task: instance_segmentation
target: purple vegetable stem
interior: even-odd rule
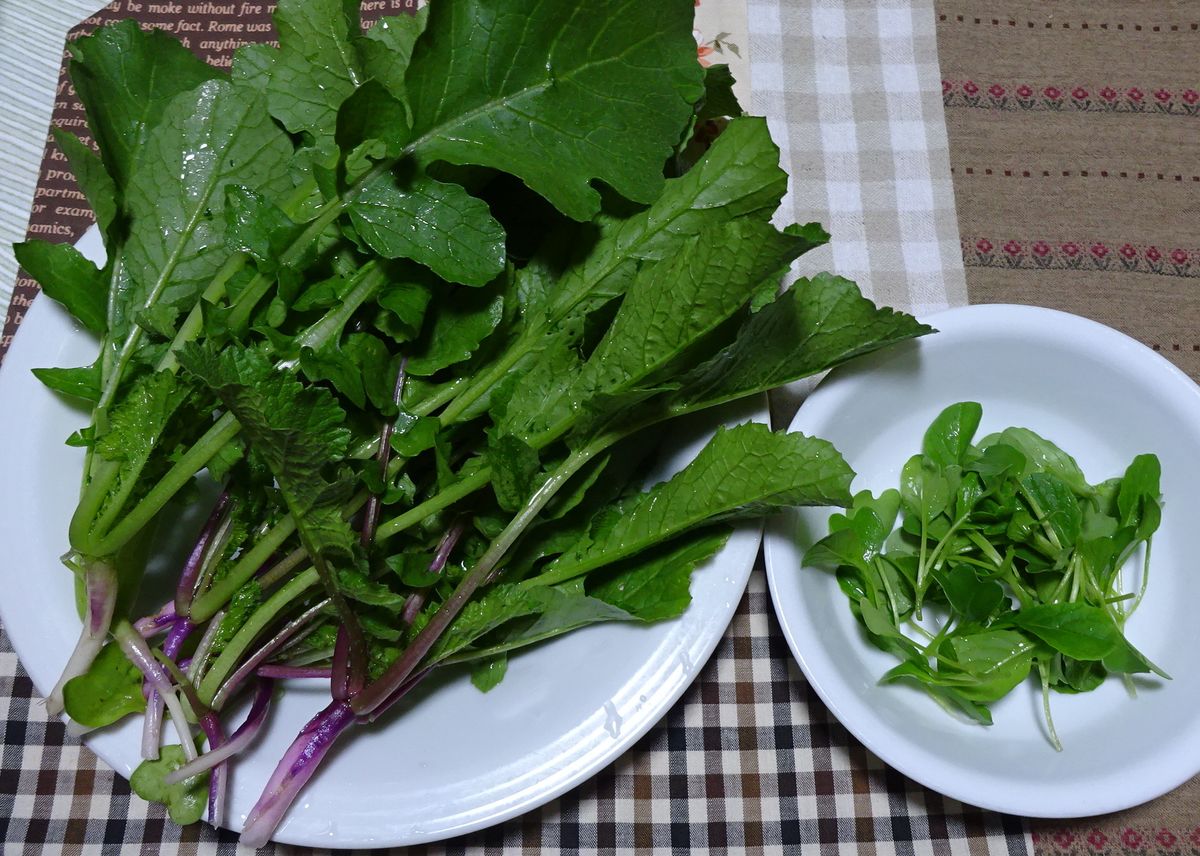
[[[358,718],[360,722],[373,722],[416,687],[433,671],[435,667],[430,666],[412,675],[407,679],[385,700],[368,714]]]
[[[57,682],[46,699],[46,710],[49,715],[56,716],[64,710],[63,689],[69,680],[87,671],[105,643],[114,613],[118,590],[116,571],[104,561],[89,562],[85,572],[85,583],[88,608],[79,639],[74,650]]]
[[[218,764],[211,771],[209,782],[208,813],[209,822],[215,827],[220,825],[224,810],[226,783],[224,764]],[[224,732],[219,718],[216,713],[210,710],[199,717],[199,724],[207,738],[210,750],[220,749],[226,742]]]
[[[209,751],[167,775],[164,780],[167,785],[172,785],[224,764],[226,760],[244,749],[255,737],[265,722],[272,695],[274,683],[271,679],[259,679],[256,694],[246,719],[230,738],[210,747]]]
[[[331,668],[331,697],[338,701],[345,701],[353,695],[351,683],[359,684],[353,691],[355,692],[362,687],[359,681],[353,681],[349,660],[349,637],[344,627],[339,627],[336,636]]]
[[[258,677],[277,679],[331,678],[332,670],[328,667],[306,666],[291,666],[271,664],[267,664],[259,667],[256,673]]]
[[[439,574],[443,571],[455,546],[467,528],[466,522],[458,519],[445,534],[440,542],[429,568],[430,573]],[[429,588],[423,588],[412,593],[406,600],[402,608],[400,619],[404,625],[410,626],[422,609],[427,599]]]
[[[175,597],[175,612],[185,616],[189,610],[194,595],[199,573],[209,550],[213,538],[229,503],[228,491],[222,491],[185,564],[180,576]]]
[[[262,794],[248,816],[241,835],[241,843],[251,847],[260,847],[266,844],[285,813],[326,755],[339,735],[356,720],[347,702],[335,700],[308,722],[283,756]]]
[[[276,634],[253,655],[243,662],[233,674],[229,677],[215,694],[213,702],[214,706],[221,707],[232,695],[246,678],[253,674],[260,665],[283,646],[291,638],[306,627],[329,603],[328,599],[324,599],[313,606],[281,628]]]
[[[145,638],[150,638],[171,627],[178,617],[174,607],[174,600],[163,605],[155,614],[137,620],[134,624],[135,630]]]
[[[360,535],[362,544],[367,547],[372,543],[378,523],[381,509],[381,502],[378,496],[372,495],[368,499],[363,518],[363,522]],[[381,477],[386,483],[390,451],[390,441],[394,428],[394,420],[387,420],[381,429],[379,449],[377,455]],[[393,402],[398,408],[401,402],[406,378],[407,356],[401,359],[393,392]]]
[[[158,758],[164,702],[148,678],[144,682],[143,691],[147,699],[146,715],[143,729],[142,746],[143,757],[151,761]],[[195,626],[191,621],[185,618],[174,618],[163,644],[163,652],[166,657],[174,660]]]

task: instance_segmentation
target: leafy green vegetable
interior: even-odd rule
[[[116,643],[109,642],[101,651],[87,672],[68,681],[64,688],[65,710],[74,721],[89,728],[99,728],[116,722],[128,715],[144,710],[146,702],[142,691],[143,677],[138,668],[127,660]]]
[[[169,816],[174,823],[185,825],[200,821],[206,804],[208,773],[200,774],[173,785],[167,785],[164,780],[167,775],[183,766],[185,759],[183,749],[178,745],[162,746],[158,760],[141,762],[130,778],[130,787],[139,796],[148,801],[161,803],[166,806]]]
[[[692,572],[698,565],[712,557],[727,542],[729,530],[719,527],[709,531],[701,531],[692,536],[685,537],[665,548],[650,551],[649,555],[619,563],[604,573],[590,589],[591,596],[611,604],[644,621],[656,621],[675,617],[683,613],[691,601],[690,580]]]
[[[292,132],[307,132],[317,142],[333,136],[339,107],[355,90],[362,75],[350,46],[351,32],[357,29],[357,7],[338,0],[280,0],[274,20],[279,33],[279,49],[271,68],[267,92],[270,113]]]
[[[96,334],[103,334],[107,328],[106,306],[107,302],[107,284],[101,271],[71,245],[50,243],[42,240],[32,240],[14,245],[13,250],[19,264],[40,283],[44,292],[64,306],[85,328]]]
[[[370,247],[385,258],[411,258],[427,266],[444,279],[469,285],[483,285],[502,271],[504,262],[504,231],[489,213],[485,203],[471,196],[459,186],[438,181],[425,174],[416,173],[402,177],[389,173],[371,180],[351,200],[348,211],[357,232]]]
[[[617,508],[596,518],[588,535],[554,562],[538,582],[545,584],[567,580],[627,557],[703,523],[759,514],[791,505],[848,505],[851,499],[847,489],[854,475],[834,448],[824,441],[797,434],[775,434],[764,425],[746,424],[733,429],[720,429],[693,462],[667,481],[620,504]]]
[[[127,20],[96,30],[93,34],[73,41],[69,47],[72,57],[70,68],[71,79],[87,112],[89,127],[100,148],[102,161],[119,193],[128,185],[133,168],[143,157],[142,149],[152,128],[157,125],[168,103],[176,96],[221,76],[219,71],[200,60],[178,41],[159,29],[142,30],[135,21]]]
[[[445,0],[362,31],[354,2],[285,0],[275,10],[279,44],[240,47],[226,76],[165,35],[125,22],[74,42],[72,69],[100,154],[70,135],[59,139],[103,229],[108,263],[99,271],[70,247],[31,242],[17,249],[24,264],[101,342],[92,366],[38,371],[48,387],[92,404],[91,419],[69,441],[84,448],[84,472],[65,562],[77,576],[85,630],[63,676],[67,706],[82,722],[108,722],[142,705],[142,678],[158,693],[147,715],[146,749],[160,745],[160,699],[180,726],[181,745],[135,774],[137,792],[167,803],[176,821],[197,819],[210,755],[188,765],[202,774],[168,787],[166,778],[194,748],[189,715],[214,743],[229,707],[259,678],[249,722],[262,722],[272,678],[328,675],[332,701],[297,738],[245,825],[244,843],[262,843],[342,731],[380,715],[432,670],[467,662],[480,689],[495,687],[513,653],[593,623],[669,621],[689,608],[691,576],[726,543],[728,522],[800,503],[853,505],[830,544],[829,561],[853,563],[843,582],[881,641],[907,656],[912,647],[887,628],[917,608],[916,558],[885,555],[900,495],[850,497],[851,470],[829,443],[752,424],[719,430],[693,462],[659,485],[642,485],[652,452],[678,434],[670,420],[763,391],[930,330],[906,315],[872,305],[851,282],[823,274],[779,291],[793,260],[830,238],[819,225],[773,225],[788,180],[764,119],[741,117],[728,72],[697,64],[688,0],[649,5],[607,0],[585,7],[562,0]],[[1114,485],[1079,507],[1080,572],[1110,588],[1121,560],[1157,522],[1154,472],[1140,464],[1123,494]],[[1046,485],[995,490],[1000,470],[993,451],[963,459],[941,505],[960,517],[987,504],[1020,507],[1024,550],[1055,571],[1048,533],[1061,531],[1028,506]],[[181,530],[204,519],[167,608],[132,625],[130,613],[157,525]],[[1011,674],[972,663],[952,675],[911,666],[948,703],[982,719],[981,697]],[[990,576],[971,566],[955,595],[992,622],[1004,620]],[[1150,668],[1130,645],[1093,662],[1113,668]],[[214,823],[220,823],[225,761],[208,779]],[[102,644],[114,623],[128,661]],[[1081,685],[1089,676],[1063,663],[1060,673]],[[962,562],[962,531],[946,554]],[[956,524],[930,519],[935,536]],[[941,580],[941,556],[924,561]]]
[[[237,184],[261,193],[280,194],[291,188],[288,168],[291,146],[285,134],[270,121],[260,92],[215,79],[168,102],[159,123],[147,133],[144,156],[135,163],[125,195],[132,222],[124,260],[135,287],[123,300],[145,311],[160,303],[169,306],[191,305],[218,271],[228,255],[223,241],[226,188]]]
[[[597,179],[634,202],[652,203],[663,187],[662,166],[704,87],[690,30],[694,6],[686,0],[672,0],[652,6],[610,0],[543,13],[537,0],[498,3],[492,0],[431,4],[426,32],[413,49],[406,85],[413,113],[412,138],[420,141],[422,159],[489,166],[515,175],[570,217],[584,221],[600,209],[600,195],[591,183]],[[496,45],[508,45],[501,68],[496,68]]]
[[[61,393],[94,403],[99,401],[101,390],[101,377],[99,361],[90,366],[74,368],[48,368],[34,369],[33,373],[49,388]]]
[[[925,432],[922,451],[902,466],[899,493],[890,489],[877,498],[865,491],[855,496],[851,512],[831,515],[828,535],[808,548],[805,563],[831,569],[872,643],[902,661],[880,680],[914,682],[949,710],[990,725],[988,705],[1008,694],[1034,672],[1041,681],[1050,742],[1061,749],[1050,715],[1048,691],[1075,693],[1095,690],[1110,672],[1128,675],[1147,672],[1169,677],[1128,641],[1122,629],[1146,590],[1151,536],[1161,520],[1160,469],[1155,455],[1138,455],[1121,478],[1090,486],[1072,457],[1027,428],[1011,428],[972,444],[983,414],[979,403],[963,402],[945,407]],[[1147,557],[1138,594],[1122,592],[1119,569],[1142,543]],[[922,601],[929,602],[933,616],[921,614]],[[905,514],[895,532],[898,504]]]

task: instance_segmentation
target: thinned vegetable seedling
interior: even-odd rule
[[[925,433],[922,450],[902,468],[900,490],[857,493],[848,512],[830,517],[830,534],[807,550],[805,563],[832,569],[870,643],[901,660],[880,681],[915,683],[946,708],[988,725],[993,721],[988,707],[1033,675],[1040,681],[1048,739],[1056,749],[1062,749],[1050,712],[1050,692],[1079,693],[1096,689],[1110,672],[1122,674],[1132,694],[1131,674],[1150,672],[1168,678],[1126,639],[1123,626],[1142,600],[1149,577],[1150,541],[1161,520],[1160,466],[1156,455],[1137,455],[1120,478],[1089,485],[1073,457],[1026,428],[1009,428],[972,444],[983,414],[978,402],[960,402],[944,409]],[[1141,545],[1145,546],[1138,592],[1125,592],[1121,570]],[[926,604],[937,611],[936,629],[921,621]]]

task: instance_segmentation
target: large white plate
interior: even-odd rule
[[[760,526],[740,526],[722,552],[693,576],[693,603],[681,619],[650,626],[602,626],[584,629],[513,658],[504,682],[485,696],[463,680],[442,683],[401,714],[346,735],[284,820],[274,839],[285,843],[330,847],[394,846],[437,840],[493,825],[543,804],[592,776],[623,752],[661,718],[697,675],[723,634],[744,590],[760,542]],[[62,441],[85,422],[85,416],[45,389],[29,372],[33,367],[86,365],[95,358],[95,345],[54,302],[39,297],[27,315],[0,372],[0,479],[4,491],[0,520],[0,620],[40,693],[49,691],[77,639],[79,624],[73,606],[71,574],[57,562],[67,545],[67,524],[77,497],[83,455]],[[328,701],[327,685],[293,682],[276,702],[264,735],[234,769],[225,823],[239,829],[277,761],[305,721]],[[86,744],[126,778],[139,763],[140,723],[133,721],[87,738]],[[696,454],[714,428],[711,422],[671,429],[679,452],[649,475],[657,481],[681,467]],[[766,419],[761,402],[721,414],[727,422]],[[103,254],[93,230],[79,244],[92,257]]]
[[[1194,495],[1200,484],[1200,389],[1162,357],[1119,332],[1075,316],[1031,307],[974,305],[925,318],[942,332],[852,363],[832,373],[801,408],[791,428],[832,440],[857,472],[854,490],[898,487],[901,465],[920,449],[925,428],[945,405],[971,399],[984,405],[979,437],[1011,425],[1029,427],[1073,453],[1091,482],[1119,475],[1137,453],[1154,452],[1162,459],[1165,515],[1154,541],[1148,595],[1127,626],[1130,640],[1175,678],[1171,682],[1137,679],[1138,698],[1130,698],[1116,678],[1092,693],[1075,696],[1052,694],[1052,712],[1065,750],[1054,752],[1041,726],[1040,693],[1031,680],[993,707],[994,726],[985,727],[952,718],[917,688],[876,683],[896,660],[868,645],[831,574],[802,566],[803,549],[825,533],[829,510],[806,510],[783,516],[768,526],[765,547],[769,585],[785,636],[808,679],[836,717],[875,754],[916,781],[964,802],[1019,815],[1046,817],[1084,816],[1114,811],[1149,800],[1182,783],[1200,770],[1200,669],[1195,665],[1200,636],[1194,605],[1200,601],[1200,570],[1194,557],[1199,520]]]

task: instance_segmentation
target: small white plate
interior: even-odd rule
[[[408,845],[442,839],[490,826],[542,805],[597,773],[630,747],[661,718],[689,686],[718,643],[739,602],[758,551],[761,526],[751,522],[738,527],[724,549],[693,574],[691,606],[680,619],[646,626],[604,625],[586,628],[513,657],[505,681],[485,696],[461,676],[421,691],[418,702],[373,726],[357,728],[342,739],[289,812],[273,838],[282,843],[322,847],[374,847]],[[95,358],[96,345],[56,303],[39,296],[26,317],[0,372],[0,480],[0,507],[0,620],[40,694],[51,689],[80,632],[69,573],[57,560],[67,547],[67,524],[77,499],[82,450],[65,446],[63,440],[86,422],[86,416],[49,391],[29,371],[34,367],[84,365]],[[293,682],[276,698],[266,730],[234,766],[225,822],[238,830],[279,759],[304,723],[328,702],[328,682]],[[670,428],[675,451],[646,474],[651,482],[664,479],[691,460],[721,422],[766,421],[765,401],[758,399]],[[126,778],[140,762],[140,721],[132,719],[87,737],[86,744]],[[101,259],[103,251],[94,229],[78,243],[84,255]]]
[[[831,573],[802,566],[803,550],[826,532],[829,509],[806,509],[781,516],[768,527],[765,549],[769,585],[783,632],[806,677],[836,717],[876,755],[917,782],[959,800],[993,810],[1034,817],[1073,817],[1105,813],[1140,804],[1172,789],[1200,771],[1200,667],[1200,624],[1195,617],[1200,588],[1195,536],[1200,526],[1195,497],[1200,487],[1200,388],[1166,360],[1123,334],[1089,320],[1051,310],[1020,306],[978,305],[948,311],[924,319],[942,332],[858,360],[831,373],[801,408],[790,428],[833,441],[857,473],[853,490],[898,488],[900,467],[920,449],[925,428],[946,405],[967,399],[981,402],[984,416],[977,438],[1012,425],[1029,427],[1073,454],[1092,483],[1119,475],[1137,453],[1154,452],[1162,459],[1164,516],[1154,540],[1148,594],[1126,628],[1131,641],[1174,677],[1170,682],[1137,679],[1138,695],[1132,699],[1113,677],[1095,692],[1074,696],[1051,693],[1052,714],[1065,750],[1058,754],[1049,744],[1042,725],[1040,691],[1030,680],[993,707],[994,726],[986,727],[953,718],[915,687],[878,684],[878,678],[897,661],[864,640]]]

